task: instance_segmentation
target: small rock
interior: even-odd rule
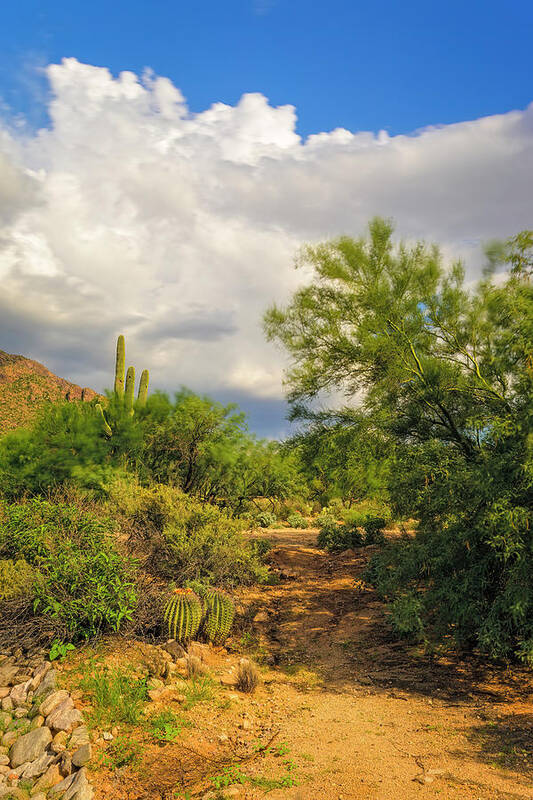
[[[39,758],[26,765],[21,775],[23,780],[34,779],[38,778],[44,774],[54,759],[54,756],[46,753],[43,753]]]
[[[40,684],[37,688],[34,693],[34,698],[45,697],[54,691],[55,691],[56,687],[57,671],[54,669],[50,669],[42,680]]]
[[[252,728],[252,724],[250,720],[246,718],[240,723],[239,728],[240,728],[244,730],[249,730]]]
[[[88,743],[83,745],[73,754],[72,759],[72,764],[77,768],[83,767],[91,760],[92,756],[92,750],[91,745]]]
[[[114,738],[111,732],[107,731],[105,731],[102,733],[102,737],[104,741],[112,741]]]
[[[52,798],[58,795],[64,800],[79,800],[80,797],[87,797],[92,796],[92,790],[87,780],[85,767],[83,767],[77,772],[67,777],[62,781],[54,786],[50,791],[48,797]],[[89,789],[91,792],[90,796],[86,793]]]
[[[52,735],[49,729],[45,727],[40,727],[18,738],[11,748],[10,752],[11,766],[14,768],[27,761],[33,761],[41,756],[45,749],[52,740]]]
[[[46,800],[46,796],[44,793],[40,792],[38,794],[32,795],[32,796],[31,800]]]
[[[7,766],[10,764],[10,760],[8,756],[3,754],[1,754],[0,757],[0,766]]]
[[[46,717],[46,725],[54,731],[69,731],[74,727],[81,722],[82,716],[80,711],[74,708],[72,699],[69,697],[54,708],[52,712]]]
[[[36,668],[31,679],[30,684],[30,690],[35,692],[40,685],[42,681],[47,674],[51,670],[52,666],[51,661],[44,661],[41,665]]]
[[[73,769],[72,766],[72,758],[69,752],[65,750],[61,755],[59,763],[60,772],[63,777],[66,777],[72,774]]]
[[[10,713],[1,711],[3,712],[0,712],[0,728],[4,729],[8,726],[12,718]]]
[[[16,730],[10,730],[5,733],[0,741],[3,746],[10,747],[14,744],[19,737],[19,732]]]
[[[220,681],[221,685],[231,687],[235,687],[236,681],[236,679],[235,674],[227,674],[220,677]]]
[[[255,623],[265,623],[269,622],[269,616],[268,612],[263,610],[264,611],[260,611],[254,616],[253,621]]]
[[[204,662],[206,656],[209,652],[209,645],[197,642],[192,642],[188,645],[187,652],[190,657],[195,657]]]
[[[185,658],[186,654],[184,649],[177,641],[172,639],[168,641],[163,645],[163,649],[170,654],[172,658],[176,661],[179,659]]]
[[[82,725],[77,728],[72,732],[69,743],[69,747],[71,750],[75,750],[82,746],[89,743],[90,741],[89,733],[87,727]]]
[[[227,734],[225,733],[221,733],[218,737],[218,741],[221,743],[223,743],[227,742],[229,738]]]
[[[54,692],[42,702],[39,708],[40,714],[46,717],[53,712],[54,709],[66,700],[70,699],[69,693],[65,690],[61,690]]]
[[[62,753],[66,749],[67,743],[67,735],[66,731],[59,731],[52,740],[52,744],[50,745],[50,749],[55,753]]]
[[[39,715],[35,716],[31,722],[30,727],[32,730],[42,726],[43,725],[45,720],[43,716],[38,714]]]
[[[63,779],[60,773],[59,766],[58,764],[52,764],[48,769],[45,774],[41,776],[33,787],[33,791],[42,792],[40,791],[46,792],[54,786],[62,781]]]
[[[22,705],[26,702],[27,697],[30,686],[31,680],[26,681],[28,682],[21,683],[15,686],[11,689],[10,696],[12,703],[15,708]]]
[[[7,660],[0,667],[0,686],[11,686],[19,670],[18,665],[11,659]]]
[[[14,710],[14,715],[15,719],[20,719],[26,717],[28,709],[24,706],[20,706]]]
[[[7,711],[8,712],[12,710],[13,710],[13,703],[10,696],[8,696],[3,698],[0,702],[1,707],[3,711]]]

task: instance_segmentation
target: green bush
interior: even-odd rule
[[[266,579],[268,571],[243,533],[244,523],[239,519],[232,518],[217,507],[204,503],[176,488],[158,484],[150,487],[139,486],[134,480],[120,479],[108,487],[108,509],[123,518],[124,523],[134,527],[134,532],[146,539],[151,549],[151,555],[148,565],[154,572],[181,585],[194,580],[222,586],[234,586],[240,584],[249,584]]]
[[[255,555],[263,562],[268,554],[272,548],[272,544],[270,540],[266,539],[250,539],[250,546]]]
[[[423,625],[421,617],[422,604],[419,598],[414,594],[408,594],[397,597],[391,604],[389,618],[395,632],[402,636],[418,640],[422,637]]]
[[[334,520],[327,520],[321,525],[317,540],[318,546],[330,552],[335,553],[341,552],[348,549],[361,546],[363,542],[361,535],[356,527],[343,523],[338,523]]]
[[[255,520],[256,525],[263,528],[267,528],[276,524],[277,520],[275,515],[271,512],[267,511],[261,511],[256,515]]]
[[[309,527],[309,523],[300,513],[295,513],[291,514],[287,517],[287,523],[289,527],[297,529],[305,529]]]
[[[69,504],[33,499],[23,503],[3,504],[0,520],[0,556],[10,559],[23,559],[40,573],[40,579],[33,584],[34,612],[48,615],[56,621],[63,638],[76,640],[91,637],[106,629],[118,630],[125,619],[130,619],[136,604],[133,562],[120,554],[112,539],[112,526],[109,520],[100,520],[90,512]]]
[[[20,558],[15,561],[11,559],[0,559],[0,600],[9,600],[21,597],[28,596],[33,597],[33,586],[40,576],[39,571],[34,568],[23,559]]]
[[[365,545],[384,544],[385,540],[383,531],[386,525],[386,521],[384,517],[368,515],[362,524],[365,531],[365,539],[364,541]]]
[[[337,522],[327,509],[319,516],[320,529],[317,542],[320,547],[331,552],[341,552],[346,549],[377,544],[384,544],[385,540],[383,532],[386,523],[385,518],[371,515],[356,509],[345,511],[343,522]]]

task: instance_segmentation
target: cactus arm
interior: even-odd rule
[[[137,403],[140,407],[144,407],[146,404],[148,389],[149,377],[149,373],[146,369],[142,372],[139,386]]]
[[[104,433],[108,438],[112,436],[112,430],[107,421],[101,404],[97,403],[95,406],[96,411],[101,417],[103,422],[104,428]]]
[[[123,335],[120,335],[117,340],[116,356],[115,377],[114,391],[117,397],[124,397],[125,365],[125,339]]]
[[[134,392],[135,382],[135,369],[133,366],[129,366],[127,372],[126,378],[125,399],[125,409],[131,416],[133,413]]]

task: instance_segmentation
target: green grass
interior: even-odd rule
[[[183,728],[191,728],[193,723],[182,715],[177,715],[172,711],[167,709],[150,717],[148,721],[148,730],[153,739],[163,744],[173,742],[180,736]]]
[[[186,711],[198,703],[212,700],[215,695],[216,685],[213,679],[208,675],[204,675],[194,677],[180,684],[178,688],[186,697],[183,707]]]
[[[221,791],[231,785],[247,783],[266,792],[283,788],[288,788],[298,785],[297,768],[296,763],[291,759],[284,759],[282,763],[284,770],[283,774],[277,777],[269,777],[261,775],[249,775],[241,769],[241,764],[233,764],[224,768],[220,773],[209,778],[214,788]],[[263,751],[265,755],[272,755],[276,757],[283,757],[289,753],[288,745],[284,742],[276,746],[264,749],[259,743],[256,749]]]
[[[139,723],[144,703],[147,699],[146,680],[136,677],[131,670],[118,668],[108,669],[91,661],[86,668],[86,672],[80,682],[80,687],[88,697],[92,705],[92,710],[89,716],[90,721],[97,726],[109,724],[123,723],[133,725]]]
[[[140,744],[126,735],[123,734],[116,737],[109,745],[106,751],[100,757],[101,763],[108,768],[113,770],[125,767],[139,767],[141,762],[142,748]]]

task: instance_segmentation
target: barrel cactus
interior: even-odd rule
[[[178,643],[185,643],[191,640],[195,636],[199,629],[202,619],[203,613],[202,604],[199,598],[192,589],[176,589],[167,603],[165,608],[164,619],[168,626],[169,638],[175,639]]]
[[[203,594],[204,617],[202,627],[203,632],[208,640],[214,644],[222,644],[227,638],[233,623],[235,612],[235,607],[231,598],[227,593],[220,589],[212,588],[207,588]]]

